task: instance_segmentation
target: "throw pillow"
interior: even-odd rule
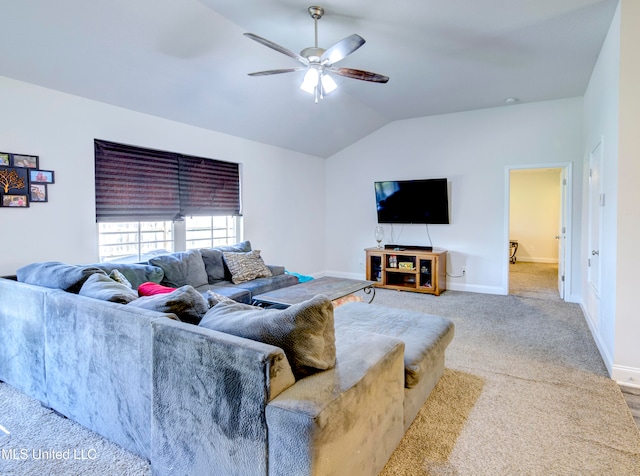
[[[184,252],[178,252],[151,258],[148,263],[160,267],[164,272],[164,277],[160,284],[176,288],[187,285],[198,287],[208,285],[208,278],[202,256],[199,250],[191,250]]]
[[[237,302],[227,296],[217,293],[209,289],[206,294],[207,300],[210,308],[214,306],[220,302],[234,303]]]
[[[224,262],[222,254],[224,252],[247,252],[251,251],[251,245],[250,241],[244,241],[233,245],[226,245],[209,248],[200,249],[209,279],[209,284],[214,284],[221,280],[231,281],[231,274]]]
[[[165,294],[170,293],[176,290],[176,288],[169,287],[161,285],[156,283],[151,282],[147,282],[141,284],[138,288],[138,296],[150,296],[160,294]]]
[[[312,373],[334,367],[336,362],[336,353],[333,306],[326,296],[319,295],[307,301],[293,305],[285,309],[263,309],[243,304],[222,302],[216,305],[207,312],[200,323],[200,326],[280,347],[286,355],[296,379],[302,378]]]
[[[208,283],[213,284],[225,279],[225,268],[222,251],[212,248],[199,249],[200,250],[208,278]]]
[[[254,250],[246,253],[224,252],[223,254],[224,260],[229,269],[234,284],[238,284],[258,278],[273,276],[270,270],[265,264],[260,255],[260,250]]]
[[[40,262],[28,265],[21,268],[16,271],[17,280],[29,284],[37,285],[49,288],[60,289],[77,294],[84,283],[94,273],[105,274],[102,270],[92,266],[81,266],[65,264],[60,262]]]
[[[154,296],[143,296],[127,304],[130,306],[152,310],[165,313],[174,313],[181,321],[197,325],[208,309],[208,305],[203,295],[191,286],[187,285],[174,290],[170,293],[153,295]]]
[[[230,245],[218,246],[213,248],[222,252],[248,252],[252,250],[250,241],[245,241]]]
[[[96,299],[112,302],[127,304],[137,299],[138,297],[137,293],[129,287],[125,285],[115,281],[108,276],[97,273],[90,276],[84,283],[79,291],[80,295]]]
[[[134,263],[108,262],[93,265],[109,274],[116,270],[127,278],[126,279],[131,283],[132,289],[136,289],[141,283],[149,281],[159,283],[162,279],[164,274],[162,269],[156,266],[146,264]]]
[[[113,280],[130,288],[132,288],[132,284],[131,283],[126,277],[126,276],[116,269],[115,269],[109,273],[109,277]]]

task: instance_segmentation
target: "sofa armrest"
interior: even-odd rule
[[[283,351],[278,347],[175,321],[160,319],[152,322],[153,342],[153,361],[152,462],[153,474],[208,474],[215,467],[217,474],[234,475],[267,474],[267,430],[264,413],[268,401],[295,381]]]
[[[285,273],[285,268],[284,266],[274,265],[267,265],[273,276],[277,276],[281,275]]]

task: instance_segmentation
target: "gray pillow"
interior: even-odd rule
[[[132,286],[131,282],[127,279],[125,275],[121,273],[118,269],[115,269],[109,273],[109,278],[110,278],[115,281],[126,286],[131,289],[133,287]]]
[[[212,248],[205,248],[200,250],[208,278],[208,283],[213,284],[225,279],[225,268],[222,251]]]
[[[80,289],[79,294],[85,296],[106,301],[126,304],[139,298],[137,292],[125,285],[115,281],[106,275],[97,273],[92,275],[88,278]]]
[[[209,308],[207,301],[202,294],[189,285],[185,285],[170,293],[153,295],[154,296],[143,296],[127,304],[130,306],[152,310],[165,313],[174,313],[181,321],[197,325]]]
[[[312,373],[334,367],[336,362],[336,353],[333,306],[327,296],[319,295],[305,302],[293,305],[286,309],[263,309],[239,303],[220,302],[210,309],[201,320],[200,326],[277,346],[283,349],[297,380]]]
[[[189,285],[197,287],[208,285],[208,278],[200,250],[191,250],[184,252],[178,252],[151,258],[148,263],[160,267],[164,272],[164,277],[160,284],[171,287],[178,288],[182,286]]]
[[[237,302],[227,296],[217,293],[212,290],[208,290],[205,294],[206,299],[210,308],[221,302],[234,303]]]
[[[137,289],[139,285],[145,282],[149,282],[160,283],[164,275],[163,270],[159,267],[146,264],[120,263],[117,263],[101,263],[93,265],[109,274],[116,270],[123,274],[130,283],[133,289]]]
[[[85,282],[91,275],[96,273],[105,274],[101,269],[91,266],[80,266],[67,264],[59,262],[41,262],[28,265],[21,268],[16,271],[17,280],[26,283],[56,289],[62,289],[68,292],[77,293]]]
[[[222,252],[248,252],[252,250],[250,241],[244,241],[231,245],[216,246],[216,247],[212,248]]]
[[[258,278],[272,276],[271,270],[265,264],[260,255],[260,250],[255,250],[245,253],[223,252],[224,260],[231,274],[231,279],[234,284],[238,284]]]
[[[222,253],[225,252],[247,252],[251,251],[251,245],[250,241],[243,241],[233,245],[226,245],[209,248],[201,249],[202,254],[209,280],[209,284],[214,284],[221,280],[231,281],[231,273],[223,260]]]

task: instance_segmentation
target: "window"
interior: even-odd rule
[[[159,221],[155,222],[138,222],[98,223],[99,249],[99,261],[125,260],[135,262],[144,260],[144,255],[157,251],[165,251],[169,252],[203,248],[236,243],[242,240],[239,232],[241,218],[232,216],[216,216],[212,217],[187,217],[184,222]],[[180,246],[179,243],[186,243],[185,247]]]
[[[214,216],[212,217],[188,217],[185,219],[186,241],[186,250],[233,244],[239,241],[237,230],[237,218],[230,216]]]
[[[141,260],[142,255],[158,250],[177,251],[240,242],[240,191],[239,164],[120,144],[96,139],[94,143],[95,153],[96,219],[98,226],[100,261],[123,259]]]
[[[174,245],[174,236],[173,223],[169,221],[158,221],[156,222],[108,222],[99,224],[99,252],[100,262],[129,258],[133,261],[140,261],[142,255],[159,250],[173,251]]]

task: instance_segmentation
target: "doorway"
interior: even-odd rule
[[[539,164],[527,166],[515,166],[507,167],[506,174],[507,189],[505,223],[505,246],[510,254],[505,261],[505,293],[548,300],[564,300],[569,288],[569,249],[570,231],[566,224],[570,223],[571,171],[571,163]]]

